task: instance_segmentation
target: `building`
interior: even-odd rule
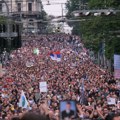
[[[23,31],[26,32],[37,32],[39,29],[39,25],[40,27],[39,22],[41,18],[42,20],[42,7],[41,0],[5,0],[4,1],[6,1],[7,5],[9,9],[9,13],[11,17],[12,16],[13,19],[19,21],[23,24]],[[4,2],[2,2],[0,2],[0,13],[4,14],[4,16],[6,12],[7,14],[7,8]],[[4,0],[1,0],[2,1],[3,1]]]

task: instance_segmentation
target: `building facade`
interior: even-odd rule
[[[9,10],[10,17],[11,15],[13,19],[22,23],[23,25],[23,31],[26,32],[37,32],[39,29],[39,22],[41,18],[42,20],[42,7],[41,0],[7,0],[7,1],[5,0],[3,1],[6,1],[7,5],[9,9]],[[6,12],[7,14],[7,9],[5,3],[1,2],[0,3],[0,13],[4,14],[4,16]]]

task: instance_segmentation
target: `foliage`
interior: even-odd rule
[[[68,10],[67,17],[71,17],[73,15],[71,13],[76,10],[79,10],[79,0],[68,0],[66,6],[66,7]]]
[[[0,24],[6,22],[6,19],[8,18],[3,17],[5,16],[0,16]]]
[[[120,14],[116,14],[118,15],[114,15],[106,16],[104,15],[95,17],[93,16],[81,17],[78,19],[86,19],[86,21],[82,21],[78,23],[71,24],[73,27],[73,33],[79,35],[77,34],[81,35],[81,36],[86,47],[91,49],[95,51],[96,53],[98,52],[100,48],[100,44],[101,42],[105,42],[105,51],[107,58],[112,58],[114,53],[120,54],[120,51],[118,45],[120,45],[120,42],[118,37],[116,35],[120,33],[114,34],[115,32],[120,30]],[[88,0],[88,8],[93,9],[106,9],[115,8],[119,9],[120,7],[120,1],[118,0]],[[69,7],[68,6],[68,11],[72,12],[71,9],[72,8],[74,8],[75,7],[71,7],[69,11]],[[69,4],[70,2],[75,0],[69,0]],[[74,11],[75,9],[74,10],[72,9]]]
[[[91,8],[95,9],[99,9],[112,8],[120,8],[120,1],[118,0],[89,0],[88,4],[89,8],[93,9]]]

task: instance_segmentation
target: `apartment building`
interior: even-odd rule
[[[39,25],[40,27],[39,22],[41,18],[42,20],[42,7],[41,0],[5,0],[0,0],[0,13],[3,13],[5,15],[7,13],[7,9],[6,4],[7,4],[8,8],[9,8],[9,12],[10,16],[17,21],[20,21],[23,25],[23,31],[26,32],[35,32],[39,30]],[[7,2],[6,3],[5,5],[5,3],[3,1]]]

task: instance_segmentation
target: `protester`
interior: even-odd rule
[[[24,114],[20,119],[21,120],[49,120],[47,118],[39,113],[33,112],[28,112]]]
[[[120,109],[117,104],[120,99],[119,94],[120,96],[120,89],[118,84],[118,80],[114,80],[114,78],[111,73],[106,70],[101,68],[92,62],[90,58],[87,50],[81,40],[78,36],[69,35],[65,34],[51,34],[49,35],[43,35],[37,36],[33,38],[27,37],[23,41],[23,45],[20,49],[16,50],[11,53],[11,60],[4,65],[5,73],[0,80],[0,118],[8,120],[12,119],[12,117],[17,116],[20,118],[27,112],[32,111],[41,113],[41,115],[46,116],[50,120],[59,120],[59,102],[62,100],[77,100],[77,118],[83,119],[100,120],[105,120],[106,116],[110,113],[119,113]],[[28,104],[28,107],[26,108],[19,107],[19,103],[21,95],[21,91],[24,91]],[[39,82],[47,81],[48,89],[47,93],[41,93],[39,87]],[[59,61],[50,59],[55,56],[49,56],[59,52],[60,52],[60,57]],[[36,54],[36,50],[40,50]],[[26,119],[20,119],[23,120],[28,120]],[[116,118],[112,119],[116,120]]]

